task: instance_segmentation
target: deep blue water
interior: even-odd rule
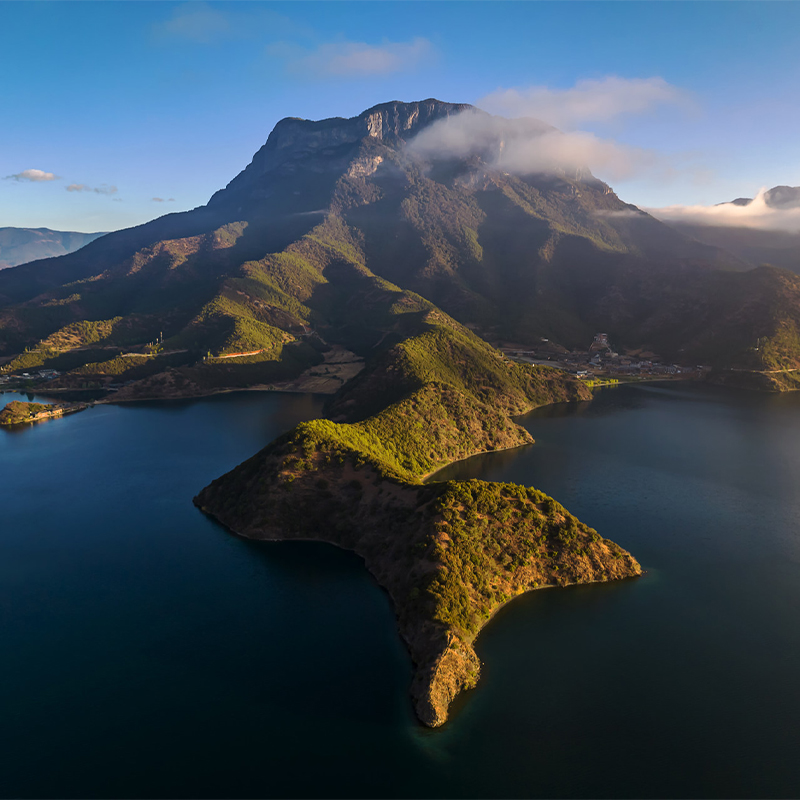
[[[231,536],[190,504],[196,491],[299,421],[319,414],[321,401],[309,396],[239,393],[196,401],[103,406],[19,431],[0,431],[0,792],[3,797],[794,797],[800,789],[800,394],[769,396],[685,385],[606,389],[590,404],[542,409],[523,420],[538,441],[533,447],[468,460],[448,469],[447,475],[518,481],[549,492],[583,520],[634,553],[648,573],[639,580],[531,593],[506,607],[477,640],[485,671],[478,688],[461,698],[445,728],[431,732],[416,724],[407,698],[412,666],[395,630],[389,600],[352,554],[316,543],[253,543]]]

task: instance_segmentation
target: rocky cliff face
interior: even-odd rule
[[[286,118],[277,123],[264,145],[255,155],[250,165],[223,189],[211,198],[210,205],[223,202],[232,195],[257,196],[265,190],[264,184],[278,177],[293,175],[300,170],[316,172],[348,171],[348,163],[360,143],[371,141],[397,145],[407,141],[432,122],[473,108],[466,104],[446,103],[433,99],[408,103],[395,101],[378,105],[352,118],[333,118],[317,121],[294,118]]]

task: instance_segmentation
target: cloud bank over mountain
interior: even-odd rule
[[[697,172],[679,155],[666,156],[654,150],[632,146],[579,128],[594,123],[605,123],[621,117],[647,114],[663,106],[688,108],[691,104],[690,94],[659,77],[629,79],[611,75],[600,79],[579,81],[569,88],[553,88],[546,86],[500,88],[478,100],[479,108],[438,122],[419,134],[411,145],[421,155],[463,157],[477,149],[483,152],[485,161],[498,169],[520,175],[551,172],[572,174],[587,168],[607,181],[623,181],[644,176],[666,181],[679,175]]]
[[[494,167],[513,174],[554,173],[566,172],[572,174],[587,167],[610,180],[621,180],[650,169],[657,169],[660,164],[659,156],[653,152],[628,146],[581,131],[563,132],[535,119],[507,119],[496,117],[475,109],[436,122],[419,133],[409,144],[411,151],[427,158],[464,158],[475,152],[481,153],[483,160]]]
[[[785,205],[777,206],[769,202],[775,190],[761,189],[753,200],[749,202],[737,201],[710,206],[696,205],[677,205],[661,208],[649,208],[645,210],[662,221],[708,226],[741,227],[763,230],[773,230],[794,233],[800,232],[800,205]]]

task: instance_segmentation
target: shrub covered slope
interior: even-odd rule
[[[438,311],[422,319],[426,330],[388,350],[335,398],[333,409],[344,410],[351,422],[320,420],[304,423],[204,489],[194,502],[235,532],[256,539],[319,539],[356,551],[393,599],[400,630],[416,665],[412,693],[418,716],[430,726],[443,724],[454,696],[476,683],[481,669],[472,645],[476,635],[500,605],[524,591],[549,586],[618,579],[640,574],[639,564],[629,554],[584,525],[548,496],[521,486],[473,481],[423,482],[428,475],[443,465],[476,453],[528,444],[531,436],[508,416],[544,403],[588,399],[588,389],[553,369],[507,364],[499,354]]]
[[[350,120],[283,120],[251,164],[205,206],[101,237],[73,254],[0,271],[0,356],[29,352],[3,370],[54,364],[54,360],[68,351],[80,365],[98,362],[96,356],[81,362],[82,347],[142,347],[163,335],[165,351],[186,351],[185,366],[194,372],[160,382],[192,384],[199,391],[302,372],[317,363],[311,352],[285,354],[286,346],[314,331],[323,338],[369,351],[377,343],[395,345],[401,337],[382,339],[388,327],[360,314],[383,281],[420,296],[486,336],[533,342],[543,335],[569,346],[586,346],[594,332],[604,329],[617,344],[648,349],[686,363],[706,363],[716,367],[760,370],[800,366],[800,277],[777,269],[750,270],[730,254],[685,237],[619,199],[609,187],[584,170],[520,176],[498,171],[482,151],[457,159],[422,154],[412,147],[417,133],[466,107],[433,101],[379,105]],[[235,361],[215,370],[214,357],[256,352],[269,365],[254,371]]]

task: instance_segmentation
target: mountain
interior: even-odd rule
[[[86,233],[55,231],[47,228],[25,228],[3,227],[0,231],[0,269],[11,267],[37,260],[68,254],[82,247],[105,233]]]
[[[787,209],[800,208],[800,187],[793,187],[783,185],[767,190],[762,196],[767,207],[777,209]],[[754,198],[738,198],[731,201],[733,205],[746,206],[750,205],[754,202]]]
[[[744,208],[753,207],[755,203],[763,201],[765,209],[780,212],[797,212],[793,230],[784,230],[778,226],[786,222],[785,218],[776,224],[774,228],[764,228],[733,224],[717,225],[694,222],[669,220],[668,224],[674,229],[707,245],[723,248],[752,267],[769,265],[800,273],[800,187],[776,186],[756,198],[736,198],[729,204]],[[729,205],[723,202],[719,207]]]
[[[627,203],[585,169],[554,166],[530,175],[508,170],[502,156],[520,136],[558,135],[538,122],[525,129],[467,106],[429,101],[381,104],[351,119],[281,120],[247,168],[202,207],[108,235],[73,254],[0,272],[0,355],[37,350],[49,366],[80,367],[75,350],[82,346],[94,365],[104,363],[102,348],[129,347],[163,338],[164,351],[185,351],[186,384],[198,387],[285,378],[321,361],[308,331],[367,356],[388,329],[341,313],[357,293],[368,295],[364,277],[379,278],[425,297],[457,319],[490,337],[531,343],[544,336],[571,346],[585,346],[596,330],[605,330],[620,344],[651,349],[673,359],[739,367],[755,365],[753,342],[778,336],[772,317],[761,312],[784,293],[786,276],[742,272],[747,266],[724,251],[684,236]],[[491,127],[472,148],[431,147],[431,136],[466,118]],[[256,364],[217,360],[234,353],[255,353]],[[781,360],[792,363],[799,353],[779,346]],[[20,366],[38,360],[29,353]],[[107,367],[119,377],[119,363]],[[416,147],[423,134],[428,147]]]

